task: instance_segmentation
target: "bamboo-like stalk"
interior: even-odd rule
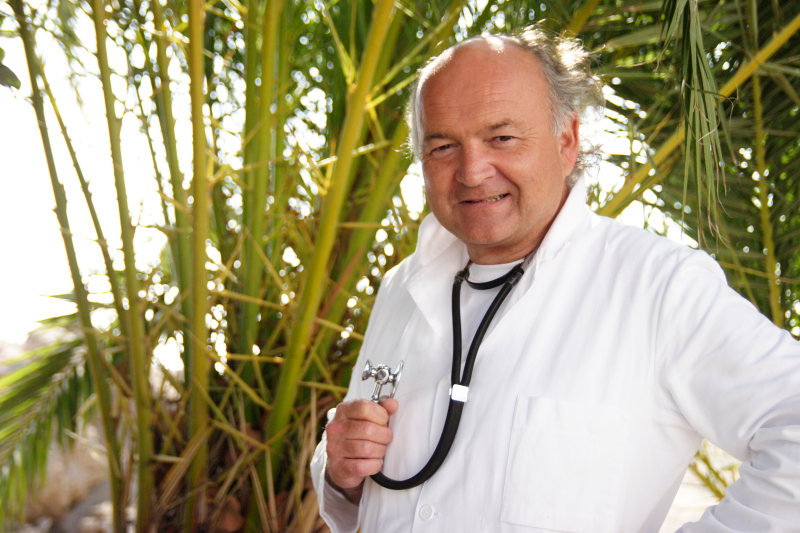
[[[147,139],[157,186],[161,201],[162,215],[165,227],[172,225],[169,209],[168,197],[164,188],[165,181],[158,167],[155,140],[150,132],[150,118],[143,107],[142,88],[142,83],[135,86],[135,93],[137,97],[137,104],[140,110],[140,121],[142,125],[142,130]],[[157,69],[149,55],[145,53],[145,68],[148,74],[150,93],[153,95],[160,127],[164,117],[160,114],[159,107],[160,90],[156,83]],[[145,49],[150,49],[150,45],[155,42],[151,33],[142,30],[142,26],[148,23],[146,15],[141,8],[141,0],[134,0],[135,9],[133,10],[139,25],[137,33],[138,40]],[[178,256],[176,235],[167,233],[170,252],[168,261],[171,272],[175,272],[177,268],[176,262]],[[128,70],[130,74],[133,69],[131,58],[127,56]]]
[[[151,117],[145,110],[143,106],[142,89],[143,83],[135,84],[134,91],[140,111],[139,119],[142,125],[142,130],[147,140],[157,186],[161,202],[162,214],[165,227],[173,226],[169,212],[169,206],[168,197],[164,188],[165,181],[158,167],[155,143],[156,139],[150,133],[150,121]],[[164,120],[159,108],[161,92],[156,83],[157,76],[157,67],[149,54],[144,54],[145,68],[148,74],[149,87],[157,113],[159,126],[163,127]],[[148,24],[147,15],[142,9],[141,0],[134,0],[134,15],[138,21],[137,38],[145,50],[150,50],[155,41],[152,33],[142,30],[142,26]],[[176,236],[174,232],[164,231],[168,238],[169,252],[168,260],[170,272],[177,272],[178,249]],[[127,59],[129,75],[133,76],[133,66],[129,55]],[[162,140],[164,139],[162,129]]]
[[[204,391],[208,390],[210,364],[208,349],[208,328],[206,324],[208,290],[206,264],[206,243],[209,225],[208,213],[209,197],[206,156],[207,144],[203,110],[205,102],[204,89],[204,54],[205,0],[189,0],[189,55],[188,60],[192,117],[193,151],[193,186],[192,283],[193,307],[192,322],[192,341],[194,348],[191,363],[191,370],[194,386]],[[187,520],[185,524],[187,533],[204,525],[207,513],[205,492],[203,487],[207,471],[208,453],[207,441],[199,442],[188,473],[189,489],[194,493],[187,502]],[[189,402],[189,437],[193,438],[206,432],[208,421],[208,407],[199,393],[194,393]]]
[[[403,145],[408,134],[408,127],[405,121],[400,121],[397,126],[386,159],[382,162],[381,170],[376,180],[367,203],[360,216],[358,223],[362,224],[379,223],[383,215],[387,198],[396,187],[403,172],[407,165],[400,165],[404,156]],[[364,226],[354,230],[347,250],[347,254],[343,264],[350,265],[360,260],[367,252],[374,237],[375,227]],[[346,307],[346,298],[339,297],[331,308],[327,317],[330,322],[339,323]],[[357,271],[354,267],[350,269],[344,268],[337,283],[338,287],[347,286]]]
[[[91,218],[103,259],[110,285],[112,294],[114,300],[113,304],[118,316],[120,331],[128,350],[130,346],[130,320],[128,312],[122,305],[123,297],[122,292],[116,278],[115,272],[106,241],[88,184],[84,176],[73,145],[53,94],[45,76],[44,71],[39,64],[39,71],[42,81],[61,131],[82,190]]]
[[[570,34],[577,35],[583,28],[594,10],[599,4],[601,0],[589,0],[576,11],[565,31],[566,34]]]
[[[685,129],[681,124],[670,137],[664,141],[653,156],[652,161],[642,165],[635,174],[631,175],[622,188],[602,206],[597,210],[598,214],[615,217],[621,213],[633,200],[644,192],[642,184],[655,164],[657,166],[662,162],[676,149],[681,146],[685,138]],[[793,19],[748,61],[739,67],[736,72],[720,91],[720,95],[724,98],[730,96],[735,90],[752,76],[758,67],[767,62],[771,56],[775,53],[793,36],[800,30],[800,14]]]
[[[739,281],[746,295],[756,308],[758,308],[758,304],[746,274],[750,269],[743,267],[730,238],[726,222],[722,219],[720,219],[718,226],[723,242],[731,255],[733,263],[726,265],[721,261],[717,261],[724,267],[730,268],[736,272],[739,278]],[[758,274],[763,275],[759,270]]]
[[[239,340],[241,353],[251,355],[258,336],[258,315],[261,311],[262,283],[266,265],[271,262],[265,253],[261,239],[265,232],[265,219],[270,182],[273,178],[273,194],[279,198],[272,207],[278,211],[284,202],[281,186],[277,181],[278,173],[275,162],[268,165],[261,164],[248,174],[250,189],[246,206],[250,210],[245,212],[243,232],[247,232],[251,238],[245,240],[243,257],[244,299]],[[264,7],[261,23],[261,83],[256,106],[246,108],[246,129],[256,121],[251,119],[251,111],[257,118],[257,133],[245,151],[251,157],[250,162],[274,161],[273,146],[278,146],[276,152],[280,154],[282,143],[282,133],[277,123],[278,101],[274,113],[272,107],[282,71],[280,58],[281,22],[285,0],[264,0]],[[271,529],[278,516],[273,513],[266,517],[262,497],[250,508],[246,531],[262,530]],[[241,374],[245,386],[255,377],[263,394],[268,391],[261,371],[260,362],[257,358],[250,362],[244,362]],[[263,489],[268,489],[274,485],[269,463],[266,469],[254,469],[253,481],[256,494],[263,494]],[[280,239],[275,239],[267,253],[275,257],[272,252],[280,249]],[[268,453],[260,457],[259,466],[267,460]],[[277,282],[281,282],[280,277],[274,272]],[[248,66],[251,57],[248,51]],[[248,80],[248,92],[251,86]]]
[[[266,0],[262,24],[262,46],[261,53],[262,63],[259,117],[260,127],[257,138],[256,157],[260,160],[272,159],[273,131],[274,115],[272,105],[275,95],[275,81],[281,16],[284,0]],[[254,239],[246,241],[245,246],[246,275],[244,293],[251,297],[257,297],[261,287],[263,274],[263,265],[258,253],[254,248],[261,245],[260,240],[264,232],[265,216],[271,164],[257,167],[250,200],[252,210],[249,230]],[[247,302],[244,306],[241,330],[241,353],[252,353],[257,333],[259,307]]]
[[[257,40],[260,28],[259,24],[260,0],[252,0],[248,5],[246,20],[245,77],[246,81],[245,94],[245,120],[243,146],[244,166],[246,170],[244,174],[243,207],[242,225],[248,230],[252,227],[255,197],[252,193],[255,189],[256,177],[259,166],[258,138],[264,126],[260,122],[260,91],[256,83],[260,52],[257,46]],[[254,254],[250,243],[245,241],[242,252],[242,267],[239,273],[243,292],[249,284],[249,258]],[[242,306],[240,316],[238,352],[245,353],[252,353],[252,342],[248,345],[248,336],[242,332],[248,319],[244,316],[249,312],[247,306]],[[264,80],[262,67],[261,79],[262,85]],[[268,161],[270,157],[266,156],[262,161]]]
[[[752,80],[753,84],[753,101],[754,105],[756,166],[759,176],[759,211],[763,248],[766,252],[764,259],[765,272],[767,276],[768,294],[770,315],[775,325],[782,328],[784,324],[784,318],[781,306],[779,284],[771,215],[771,209],[769,205],[770,181],[766,174],[767,172],[765,156],[762,95],[760,79],[759,75],[754,75]]]
[[[283,0],[278,26],[279,30],[277,47],[279,51],[277,55],[275,84],[276,90],[275,100],[277,113],[272,120],[272,125],[274,133],[272,144],[274,152],[271,159],[275,160],[269,190],[274,202],[269,206],[270,214],[268,228],[269,235],[277,235],[280,231],[280,217],[286,214],[290,192],[290,174],[282,157],[282,151],[286,144],[287,133],[284,127],[292,113],[291,106],[280,104],[281,100],[280,90],[285,81],[291,79],[291,72],[294,67],[294,62],[291,55],[281,51],[292,49],[295,37],[290,28],[291,21],[297,21],[299,6],[293,2],[287,2]],[[274,238],[258,251],[263,250],[268,259],[276,262],[281,255],[283,239]],[[275,294],[281,292],[282,286],[266,284],[266,289],[263,293],[267,299],[273,299]],[[260,367],[256,365],[256,377],[260,379],[261,374]]]
[[[388,148],[388,155],[382,163],[378,176],[371,188],[369,196],[356,224],[363,225],[354,232],[349,244],[343,265],[352,265],[367,253],[374,234],[374,227],[370,227],[380,222],[387,198],[395,190],[402,172],[407,168],[407,164],[401,165],[404,154],[404,144],[408,134],[408,125],[402,118],[398,123]],[[464,1],[453,3],[444,15],[441,22],[431,33],[421,40],[430,43],[429,54],[434,54],[439,43],[445,42],[454,34],[454,25],[461,13]],[[331,322],[339,323],[344,313],[347,299],[339,297],[331,306],[326,316]],[[337,287],[347,286],[357,270],[344,268],[337,283]],[[388,41],[384,46],[379,64],[388,67],[387,51],[394,47]],[[390,31],[389,38],[398,36]],[[371,101],[367,107],[373,106]],[[489,10],[489,3],[485,9]],[[374,94],[374,87],[370,94]]]
[[[167,43],[166,34],[168,30],[162,7],[158,1],[151,3],[156,27],[160,30],[155,33],[156,57],[160,86],[155,98],[168,165],[173,198],[176,203],[184,207],[188,206],[183,186],[183,175],[180,169],[175,132],[175,122],[172,103],[172,95],[168,73],[169,61],[166,53]],[[175,225],[178,230],[173,238],[177,241],[175,262],[177,267],[175,275],[181,294],[185,294],[190,288],[192,276],[190,238],[188,233],[189,221],[185,211],[175,207]],[[188,377],[191,373],[192,343],[185,343],[183,355],[185,382],[189,383]],[[181,310],[185,317],[192,317],[192,297],[182,299]]]
[[[276,438],[288,423],[297,393],[299,375],[310,340],[310,336],[326,283],[328,265],[337,232],[337,225],[346,194],[353,158],[353,151],[363,126],[367,97],[372,85],[379,56],[391,20],[394,7],[392,0],[377,0],[375,7],[356,88],[350,101],[338,147],[338,158],[333,170],[331,183],[323,206],[317,239],[305,286],[301,295],[297,317],[291,332],[285,362],[281,371],[272,412],[267,423],[266,434],[267,439],[275,439],[273,458],[279,459],[283,438]]]
[[[763,106],[761,82],[759,75],[755,73],[752,78],[755,135],[754,140],[756,156],[756,169],[759,175],[759,213],[763,250],[765,254],[764,261],[765,273],[767,277],[768,295],[770,314],[775,325],[782,328],[784,324],[783,312],[781,308],[777,262],[775,254],[775,244],[773,236],[773,226],[769,201],[771,181],[767,176],[767,170],[765,150],[765,136],[763,120]],[[758,16],[756,2],[749,0],[747,4],[748,10],[748,19],[753,46],[757,46],[759,42],[758,27]]]
[[[123,513],[124,507],[121,496],[124,492],[121,466],[119,462],[120,452],[115,430],[115,423],[111,414],[111,398],[109,386],[104,377],[103,366],[90,316],[90,307],[86,290],[83,284],[76,253],[72,239],[67,211],[67,199],[65,191],[59,180],[47,129],[43,98],[39,86],[38,79],[42,72],[35,51],[35,39],[28,25],[21,0],[11,0],[10,4],[19,24],[20,35],[25,51],[31,85],[33,105],[37,119],[56,204],[55,212],[60,226],[75,294],[79,317],[84,334],[92,380],[95,390],[106,442],[106,452],[109,468],[110,486],[112,506],[112,526],[114,533],[124,533]]]
[[[94,21],[98,62],[106,112],[115,184],[117,195],[125,270],[126,293],[129,307],[131,339],[130,363],[136,409],[137,443],[138,460],[137,467],[138,476],[137,531],[142,533],[149,532],[154,480],[150,464],[152,455],[151,404],[148,374],[149,361],[141,307],[133,241],[133,230],[128,208],[128,201],[123,168],[119,121],[115,113],[115,98],[112,88],[106,41],[105,10],[102,0],[92,0],[92,16]]]

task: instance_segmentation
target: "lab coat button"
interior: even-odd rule
[[[421,520],[430,520],[433,516],[433,507],[425,503],[420,509],[419,513]]]

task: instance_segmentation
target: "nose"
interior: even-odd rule
[[[475,187],[481,185],[483,181],[491,177],[495,174],[495,169],[492,163],[490,155],[483,146],[470,145],[465,143],[461,148],[460,163],[457,178],[459,182],[468,187]]]

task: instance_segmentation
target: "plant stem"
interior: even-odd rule
[[[406,121],[400,121],[397,125],[387,157],[382,163],[381,170],[376,180],[366,204],[359,218],[359,223],[379,223],[385,212],[386,201],[389,195],[396,189],[400,178],[408,167],[409,160],[401,163],[404,157],[403,146],[408,134],[408,127]],[[343,264],[348,265],[360,260],[370,248],[375,232],[375,228],[365,227],[355,229],[349,243],[346,256]],[[335,323],[340,323],[348,298],[338,297],[325,318]],[[352,268],[342,271],[341,276],[337,281],[337,286],[346,287],[359,269]]]
[[[263,161],[272,159],[274,115],[272,108],[275,92],[276,81],[275,77],[277,60],[281,13],[283,9],[284,0],[268,0],[265,4],[265,10],[262,23],[262,45],[261,54],[262,62],[259,119],[260,126],[255,153],[257,160]],[[264,233],[265,215],[270,174],[273,164],[259,166],[256,171],[250,198],[252,210],[249,231],[254,238],[245,242],[246,273],[244,294],[257,298],[262,284],[263,265],[258,253],[253,247],[261,246],[261,239]],[[257,337],[259,307],[248,302],[244,307],[241,335],[243,340],[242,353],[251,354]]]
[[[765,250],[764,264],[767,280],[770,315],[775,325],[783,329],[784,324],[783,311],[781,307],[778,275],[770,205],[770,181],[767,176],[767,170],[765,158],[765,137],[763,119],[762,93],[759,75],[754,75],[752,80],[753,84],[753,100],[755,116],[755,134],[756,168],[759,175],[758,191],[759,195],[759,210],[763,249]]]
[[[266,434],[267,440],[276,437],[286,426],[296,398],[299,376],[310,340],[311,332],[326,284],[328,266],[337,232],[337,225],[346,194],[353,158],[353,152],[363,126],[365,106],[372,84],[381,49],[391,20],[394,6],[392,0],[378,0],[375,4],[372,21],[356,88],[349,103],[349,108],[341,134],[335,166],[333,170],[331,182],[323,207],[313,255],[294,326],[291,331],[285,362],[282,367],[272,412],[267,423]],[[283,440],[281,436],[275,439],[273,458],[273,464],[280,459]]]
[[[160,89],[156,94],[155,102],[157,106],[169,171],[173,199],[178,205],[189,208],[183,186],[183,175],[180,170],[175,131],[175,122],[172,104],[172,96],[168,72],[169,62],[166,52],[167,44],[166,35],[169,30],[163,13],[163,9],[158,0],[150,3],[153,9],[154,21],[156,26],[160,31],[155,32],[156,56]],[[177,253],[175,259],[177,270],[174,274],[181,294],[186,294],[191,288],[191,247],[189,233],[189,222],[186,212],[182,209],[174,207],[176,230],[174,238],[177,242]],[[189,384],[191,372],[192,343],[186,342],[183,353],[185,382]],[[186,297],[182,299],[181,310],[185,317],[192,317],[192,298]],[[184,338],[190,338],[189,334]]]
[[[104,376],[96,339],[91,321],[88,297],[80,272],[77,256],[72,239],[67,211],[67,198],[63,186],[58,179],[57,172],[47,130],[44,103],[38,82],[42,72],[35,51],[35,39],[28,25],[21,0],[11,0],[10,4],[19,24],[19,31],[24,46],[32,90],[32,100],[45,153],[56,205],[55,211],[60,227],[73,283],[80,321],[84,331],[92,380],[95,390],[106,442],[106,454],[108,459],[112,508],[112,528],[115,533],[124,533],[123,512],[124,505],[120,498],[124,488],[121,467],[119,461],[119,448],[116,437],[115,424],[111,414],[111,402],[109,386]]]
[[[192,120],[193,158],[193,235],[192,288],[193,292],[192,339],[194,347],[191,360],[191,371],[194,386],[208,392],[210,361],[208,351],[208,329],[206,322],[208,303],[206,240],[209,226],[209,197],[206,154],[207,144],[203,108],[205,103],[204,88],[204,56],[205,0],[189,0],[189,65]],[[205,482],[208,458],[208,446],[205,440],[199,444],[188,472],[189,490],[197,492],[187,501],[187,531],[195,531],[206,524],[206,495],[203,486]],[[208,407],[201,394],[197,392],[190,398],[189,439],[205,432],[208,422]]]
[[[130,350],[130,321],[129,314],[122,304],[123,298],[110,255],[107,243],[94,203],[88,184],[85,179],[70,137],[69,136],[56,102],[55,98],[47,81],[43,70],[39,63],[39,72],[61,131],[80,184],[91,218],[108,276],[112,294],[114,300],[113,304],[117,313],[121,333],[128,351]]]
[[[149,361],[141,307],[133,241],[133,230],[128,207],[128,201],[123,168],[120,138],[120,124],[115,112],[115,97],[113,93],[106,41],[105,8],[102,0],[92,0],[92,14],[94,21],[98,62],[104,98],[116,191],[117,195],[125,270],[126,294],[128,299],[131,331],[131,371],[136,409],[137,441],[138,462],[137,467],[138,479],[137,532],[144,533],[149,531],[151,514],[154,479],[151,467],[152,445],[150,393],[148,374]]]
[[[244,199],[242,224],[247,231],[252,227],[255,200],[254,192],[258,168],[251,167],[259,161],[258,140],[263,124],[259,123],[261,105],[259,100],[260,92],[256,83],[259,54],[257,45],[260,4],[259,0],[253,0],[248,3],[246,19],[245,76],[246,80],[245,97],[245,120],[243,146],[244,164],[247,169],[244,178],[245,186],[242,192]],[[250,354],[252,351],[252,333],[248,333],[246,324],[250,319],[248,305],[242,306],[238,340],[238,352]],[[251,243],[246,240],[243,247],[241,275],[242,291],[246,292],[249,285],[251,276],[257,276],[249,271],[250,256],[255,255]],[[264,71],[262,67],[261,82],[264,83]]]

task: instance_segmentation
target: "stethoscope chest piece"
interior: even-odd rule
[[[375,382],[375,387],[371,399],[374,402],[378,402],[380,398],[380,393],[383,385],[391,384],[391,392],[390,397],[393,398],[395,394],[397,386],[401,376],[404,362],[400,361],[397,370],[393,373],[390,367],[382,364],[374,366],[368,359],[362,374],[362,381],[373,378]]]

